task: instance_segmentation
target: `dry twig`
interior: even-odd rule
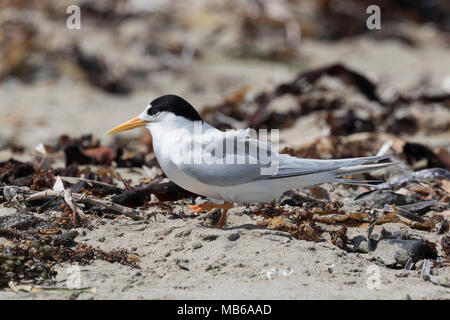
[[[84,213],[77,207],[75,203],[86,203],[104,207],[112,212],[118,214],[122,214],[135,220],[139,220],[143,218],[138,211],[118,204],[111,202],[113,201],[99,199],[85,195],[86,194],[72,193],[70,191],[70,195],[66,192],[57,191],[51,190],[47,190],[38,192],[34,192],[30,190],[14,187],[17,193],[23,195],[24,202],[29,202],[50,197],[59,197],[65,199],[65,200],[71,208],[74,214],[79,214],[80,216],[84,216]],[[75,209],[71,207],[75,205]]]

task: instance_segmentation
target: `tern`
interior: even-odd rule
[[[209,198],[212,202],[203,203],[188,207],[194,212],[208,211],[204,217],[222,208],[222,213],[216,227],[221,228],[226,224],[228,210],[232,208],[234,203],[247,203],[270,202],[279,197],[286,191],[323,183],[362,183],[364,182],[341,178],[344,176],[367,172],[391,166],[394,162],[368,164],[389,158],[387,155],[354,158],[325,160],[296,158],[286,154],[279,154],[271,143],[251,137],[251,129],[222,132],[205,122],[193,106],[181,97],[174,95],[164,95],[150,102],[142,113],[136,117],[108,131],[107,134],[115,133],[145,126],[151,133],[154,152],[162,170],[168,178],[181,187],[192,192]]]

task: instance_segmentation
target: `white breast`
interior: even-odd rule
[[[172,126],[168,122],[163,126],[158,124],[152,125],[149,129],[152,135],[153,141],[153,148],[157,159],[163,171],[169,179],[181,187],[189,191],[217,200],[225,200],[216,189],[197,180],[180,170],[176,164],[177,161],[182,161],[183,156],[189,154],[192,138],[192,134],[188,124],[182,122],[189,120],[179,119],[177,124]]]

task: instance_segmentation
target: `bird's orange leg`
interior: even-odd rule
[[[217,225],[216,226],[217,228],[221,228],[226,225],[227,214],[228,210],[232,208],[234,204],[230,203],[219,204],[209,203],[204,203],[202,204],[194,205],[188,207],[194,212],[199,212],[203,211],[208,210],[209,212],[205,214],[206,216],[214,212],[218,209],[222,209],[223,210],[221,216]]]

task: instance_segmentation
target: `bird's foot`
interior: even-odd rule
[[[197,219],[204,220],[206,219],[213,214],[219,210],[221,209],[217,208],[213,208],[213,209],[205,213],[203,213],[197,217]]]
[[[189,210],[190,209],[194,212],[199,212],[203,211],[208,210],[208,212],[199,216],[200,219],[204,219],[219,209],[223,209],[223,211],[220,217],[219,222],[214,226],[218,228],[222,228],[225,226],[227,218],[227,211],[233,207],[232,203],[217,204],[211,203],[203,203],[205,204],[200,204],[192,206],[189,206]]]
[[[224,209],[220,217],[219,221],[215,226],[215,227],[220,229],[222,228],[226,225],[227,217],[227,213],[228,209]]]
[[[234,204],[230,203],[219,204],[211,203],[202,203],[204,204],[199,204],[191,206],[189,206],[189,210],[190,209],[194,212],[211,211],[214,209],[222,209],[227,210],[232,208]]]

